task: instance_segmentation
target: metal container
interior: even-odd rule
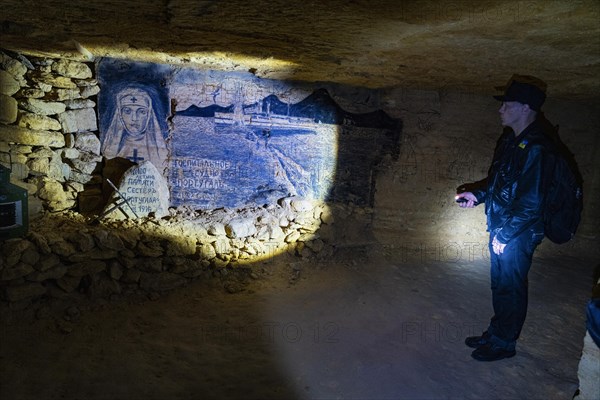
[[[10,183],[10,176],[11,170],[0,164],[0,241],[12,238],[22,237],[28,233],[28,195],[27,190]]]

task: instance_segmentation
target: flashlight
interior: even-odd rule
[[[456,195],[455,197],[455,201],[458,203],[465,203],[469,201],[467,198],[463,197],[459,197],[459,195]],[[473,203],[475,206],[479,204],[477,201],[474,201]]]

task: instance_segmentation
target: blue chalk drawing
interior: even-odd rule
[[[397,130],[399,122],[381,111],[361,114],[349,113],[340,108],[323,87],[297,103],[288,103],[271,94],[258,101],[247,104],[240,100],[243,96],[232,94],[231,98],[238,102],[225,106],[198,107],[194,104],[178,112],[174,120],[173,147],[171,176],[173,201],[178,205],[193,205],[203,208],[221,206],[234,207],[250,203],[257,204],[271,203],[284,196],[295,195],[312,198],[333,199],[333,192],[337,200],[368,204],[372,199],[372,149],[379,146],[360,142],[357,149],[362,153],[354,159],[348,181],[358,178],[361,184],[336,185],[336,176],[340,154],[348,156],[339,146],[340,134],[345,132],[348,136],[367,137],[369,141],[378,142],[382,131]],[[366,171],[353,171],[365,167]]]
[[[99,100],[102,152],[107,157],[122,157],[134,160],[150,159],[167,178],[172,206],[187,206],[199,209],[271,204],[283,197],[292,195],[366,205],[373,205],[377,167],[387,153],[397,158],[402,121],[390,117],[381,110],[362,113],[350,113],[340,107],[325,86],[311,88],[306,84],[262,80],[248,73],[205,71],[107,59],[99,64],[99,79],[103,85]]]
[[[152,86],[152,81],[147,82],[139,81],[142,76],[152,77],[160,68],[150,64],[131,64],[114,61],[105,61],[100,66],[100,81],[102,88],[99,98],[100,130],[101,134],[101,154],[108,159],[119,157],[128,159],[136,164],[146,160],[151,161],[160,171],[165,169],[168,164],[168,151],[165,138],[168,133],[164,122],[166,118],[165,102],[166,96],[161,96],[158,90]],[[140,73],[140,69],[147,69],[146,74]],[[148,75],[148,71],[156,72]],[[123,70],[129,72],[124,75]]]

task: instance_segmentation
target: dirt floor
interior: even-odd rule
[[[465,262],[407,261],[374,247],[337,252],[334,261],[312,264],[290,259],[273,260],[254,267],[260,273],[242,282],[227,276],[192,284],[174,292],[153,296],[128,297],[109,301],[82,299],[75,305],[55,303],[20,311],[3,309],[0,341],[0,398],[9,399],[337,399],[570,399],[577,387],[577,369],[585,332],[585,306],[591,287],[592,265],[572,257],[536,257],[530,276],[530,300],[528,317],[514,358],[491,363],[479,363],[470,357],[471,350],[463,344],[464,337],[482,332],[491,314],[488,262],[484,260]],[[223,280],[236,283],[235,290],[224,290]]]

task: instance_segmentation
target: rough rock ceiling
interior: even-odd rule
[[[2,12],[0,16],[0,47],[31,54],[76,58],[109,56],[214,69],[250,71],[265,78],[336,82],[373,88],[395,86],[425,89],[451,89],[488,94],[515,73],[536,75],[548,82],[550,96],[566,98],[590,98],[600,96],[600,0],[472,1],[328,0],[257,0],[253,1],[183,0],[2,0]]]

